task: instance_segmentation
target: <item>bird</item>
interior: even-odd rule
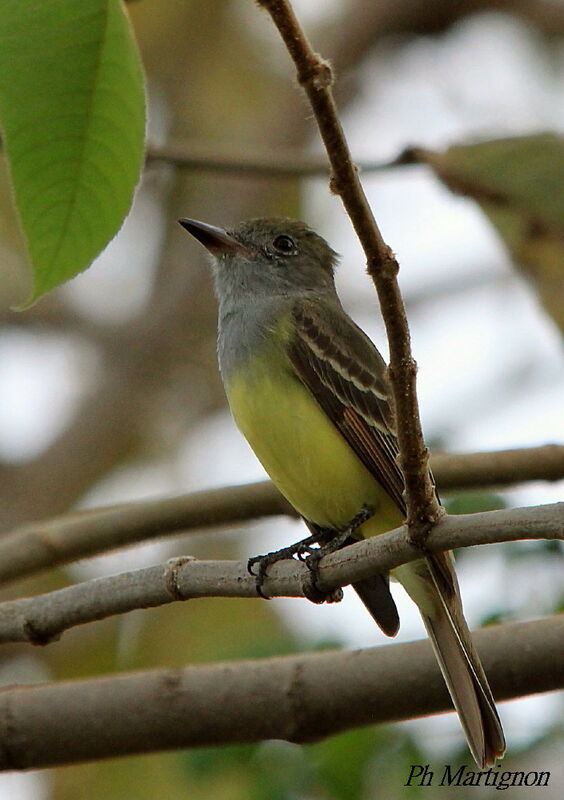
[[[312,534],[310,538],[330,548],[332,539],[338,547],[394,529],[404,523],[406,511],[392,396],[385,362],[374,344],[344,310],[335,288],[335,269],[339,258],[327,241],[302,221],[281,217],[249,219],[228,230],[186,217],[177,221],[206,248],[210,256],[218,307],[218,354],[219,368],[233,419],[277,488],[301,516]],[[503,731],[489,684],[466,623],[452,553],[431,553],[392,570],[392,577],[401,583],[419,610],[474,759],[480,768],[494,765],[507,749]],[[400,627],[398,613],[389,588],[389,575],[380,574],[352,585],[384,634],[394,636]],[[261,576],[271,560],[268,556],[250,560],[259,562]]]

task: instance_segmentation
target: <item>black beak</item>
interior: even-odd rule
[[[223,229],[202,222],[187,218],[182,218],[177,221],[183,227],[192,235],[211,253],[215,256],[238,252],[248,254],[249,250]]]

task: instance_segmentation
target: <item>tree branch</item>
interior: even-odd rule
[[[297,515],[270,481],[196,492],[178,497],[144,501],[74,513],[23,526],[0,538],[0,585],[48,568],[56,566],[157,537],[168,536],[194,529],[214,528],[274,515]],[[430,461],[440,490],[496,486],[529,480],[558,480],[564,478],[564,446],[547,445],[542,447],[467,454],[435,454]]]
[[[34,597],[0,603],[0,643],[26,641],[32,644],[44,645],[58,638],[62,632],[72,627],[133,610],[202,597],[256,597],[256,580],[249,573],[245,562],[225,561],[198,561],[189,557],[178,557],[160,565],[93,580]],[[408,542],[405,526],[393,531],[352,545],[322,559],[316,584],[312,584],[312,572],[301,562],[286,559],[272,566],[261,589],[265,596],[312,597],[332,592],[337,588],[391,569],[421,557],[420,550]],[[524,539],[564,539],[564,503],[535,507],[442,517],[427,538],[426,547],[433,551],[473,545]]]
[[[145,501],[77,512],[23,526],[0,538],[0,584],[49,568],[153,538],[175,534],[182,531],[230,525],[256,518],[282,514],[296,516],[295,511],[268,480],[255,483],[196,492],[176,497]]]
[[[436,496],[429,471],[428,452],[423,439],[416,394],[416,364],[411,354],[410,337],[404,306],[397,279],[399,265],[389,246],[385,243],[372,213],[358,176],[358,171],[353,162],[339,118],[331,89],[333,78],[330,65],[314,52],[292,9],[288,0],[257,0],[271,16],[295,64],[298,81],[308,95],[331,165],[331,190],[340,196],[364,250],[367,261],[367,268],[376,288],[388,337],[390,353],[389,373],[394,395],[401,466],[405,481],[405,495],[410,536],[415,540],[423,538],[430,527],[443,513]]]
[[[544,446],[462,454],[436,454],[431,457],[431,466],[440,490],[456,490],[474,488],[496,487],[536,480],[554,481],[564,479],[564,445],[544,445]]]
[[[243,151],[222,152],[198,142],[184,143],[172,142],[162,146],[149,146],[147,154],[147,162],[164,162],[172,164],[179,168],[212,171],[237,175],[287,178],[329,176],[330,169],[326,158],[313,156],[300,151],[281,151],[278,147],[274,155],[271,149],[262,153]],[[359,162],[358,167],[361,172],[380,172],[391,168],[419,163],[412,154],[418,152],[417,148],[409,149],[390,162],[374,161]]]
[[[177,748],[256,742],[274,738],[300,743],[310,742],[354,727],[402,720],[452,710],[452,705],[428,640],[357,651],[334,652],[243,662],[157,670],[103,678],[7,688],[0,691],[0,770],[40,768],[108,757]],[[532,622],[491,626],[473,634],[496,699],[501,700],[559,689],[563,686],[564,616]]]

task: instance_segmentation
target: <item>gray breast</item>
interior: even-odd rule
[[[260,298],[245,304],[220,304],[218,327],[218,359],[221,373],[224,379],[230,375],[232,371],[249,360],[252,353],[264,346],[275,324],[288,300],[276,297],[266,299]]]

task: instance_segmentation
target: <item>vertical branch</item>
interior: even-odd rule
[[[412,539],[421,539],[442,512],[435,493],[428,466],[428,452],[423,438],[416,393],[416,364],[411,353],[410,336],[404,306],[397,279],[399,265],[390,247],[385,243],[366,198],[340,122],[332,91],[333,76],[330,64],[315,53],[298,21],[288,0],[258,0],[258,4],[267,10],[284,41],[297,70],[297,79],[309,98],[331,165],[330,189],[340,196],[364,250],[367,262],[367,270],[374,283],[378,296],[389,342],[390,356],[389,372],[394,396],[400,453],[400,464],[404,477],[409,530]]]

